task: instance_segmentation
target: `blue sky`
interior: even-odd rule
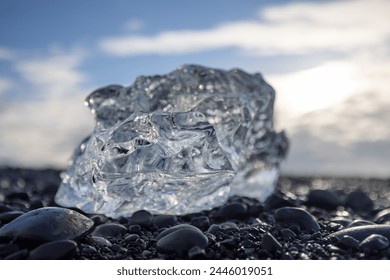
[[[285,173],[384,176],[390,175],[390,115],[388,111],[390,101],[388,80],[390,73],[390,30],[387,17],[390,12],[390,2],[385,0],[305,1],[233,1],[229,0],[167,1],[133,1],[115,0],[111,1],[17,0],[1,0],[0,5],[0,165],[40,167],[49,166],[64,168],[75,146],[93,127],[93,117],[83,105],[84,98],[94,89],[110,84],[130,85],[137,75],[165,74],[181,65],[192,63],[226,69],[238,67],[249,72],[261,72],[277,93],[275,124],[278,130],[285,129],[291,140],[291,150],[283,169]]]

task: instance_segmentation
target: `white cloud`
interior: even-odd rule
[[[368,47],[382,43],[390,36],[387,17],[390,12],[390,2],[385,0],[376,0],[372,1],[361,0],[357,1],[334,1],[327,3],[293,3],[288,5],[271,7],[261,10],[259,21],[242,21],[226,23],[206,30],[166,31],[154,36],[121,36],[103,39],[100,43],[101,48],[108,53],[120,56],[146,54],[173,54],[188,53],[227,48],[237,48],[246,52],[258,53],[263,55],[270,54],[303,54],[316,51],[337,51],[348,52],[364,47]]]
[[[0,60],[11,60],[15,58],[15,53],[11,50],[7,48],[3,47],[0,46]]]
[[[360,177],[364,176],[369,177],[377,177],[388,178],[390,170],[390,151],[388,148],[390,145],[390,139],[374,141],[364,141],[356,142],[346,146],[339,142],[340,137],[335,136],[333,139],[324,139],[312,133],[310,130],[302,129],[290,134],[291,142],[291,148],[286,162],[283,166],[283,171],[288,174],[311,175],[353,176]]]
[[[6,91],[8,91],[12,86],[12,81],[8,79],[0,78],[0,98],[2,94],[6,93]]]
[[[22,83],[25,87],[21,89],[27,94],[38,96],[26,102],[22,100],[15,101],[3,100],[3,107],[0,113],[0,130],[2,134],[0,141],[0,164],[10,164],[20,166],[30,166],[39,167],[46,166],[65,167],[69,158],[77,144],[92,130],[93,117],[83,105],[83,100],[90,90],[85,86],[86,76],[78,69],[84,58],[78,53],[58,53],[49,54],[45,57],[27,60],[19,60],[15,62],[15,69],[19,72]]]
[[[42,58],[26,60],[16,62],[14,68],[19,72],[23,79],[35,87],[39,87],[43,94],[49,97],[55,95],[68,95],[75,91],[79,86],[79,85],[85,81],[86,77],[81,71],[77,70],[77,68],[83,58],[82,54],[78,52],[76,52],[69,54],[55,54],[43,59]]]

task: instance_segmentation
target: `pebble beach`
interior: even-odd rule
[[[166,259],[255,260],[259,259],[278,260],[368,260],[390,259],[390,180],[385,179],[281,176],[273,194],[264,202],[244,197],[232,197],[223,205],[210,210],[181,216],[167,215],[154,215],[142,209],[130,216],[113,219],[100,214],[84,213],[80,210],[60,207],[53,201],[60,183],[60,170],[36,170],[13,168],[1,168],[0,173],[0,259],[25,259],[108,260],[155,260]]]

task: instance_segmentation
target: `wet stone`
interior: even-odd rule
[[[390,209],[385,209],[376,214],[376,215],[374,219],[375,222],[381,224],[390,224]]]
[[[360,244],[359,246],[362,251],[367,252],[374,252],[383,250],[389,247],[389,240],[385,236],[378,234],[372,234],[364,239]]]
[[[197,246],[193,246],[188,252],[188,257],[191,259],[204,259],[206,258],[206,254],[204,249]]]
[[[152,252],[148,250],[144,250],[142,253],[142,255],[145,259],[149,259],[153,254]]]
[[[339,241],[338,240],[338,245],[343,248],[347,249],[349,248],[353,249],[357,249],[359,246],[359,241],[356,239],[348,235],[344,235],[346,236],[341,237]]]
[[[31,211],[20,216],[1,228],[0,229],[0,238],[28,240],[41,243],[51,241],[65,239],[74,239],[79,237],[89,231],[93,225],[93,221],[81,214],[73,210],[55,207],[45,207],[47,208],[42,208]]]
[[[26,259],[29,253],[30,252],[26,249],[22,249],[22,250],[17,251],[11,254],[4,258],[4,260],[22,260]]]
[[[270,233],[266,233],[263,237],[261,243],[263,249],[267,251],[272,253],[277,251],[281,251],[283,248],[279,241],[277,241],[275,237],[271,234]]]
[[[280,230],[280,231],[283,236],[284,237],[288,240],[294,240],[296,237],[297,236],[295,232],[288,228],[284,228]]]
[[[8,212],[0,213],[0,225],[3,224],[9,223],[9,222],[25,213],[21,211],[10,211]]]
[[[137,234],[131,234],[127,235],[124,239],[124,242],[127,243],[132,243],[136,241],[139,237],[139,235]]]
[[[140,225],[130,225],[129,228],[129,232],[131,233],[135,233],[137,234],[141,232],[141,230],[142,230]]]
[[[152,214],[148,211],[144,210],[139,210],[132,214],[131,218],[129,220],[130,225],[132,225],[136,224],[141,226],[142,227],[150,227],[153,218]]]
[[[238,232],[239,230],[237,224],[236,224],[232,222],[225,222],[223,223],[217,224],[213,224],[209,227],[207,231],[208,233],[215,234],[219,232],[224,233],[231,233]]]
[[[255,203],[257,204],[251,205],[248,209],[248,214],[253,217],[257,217],[258,216],[264,211],[264,207],[263,204],[259,203]]]
[[[93,236],[98,236],[107,238],[119,236],[127,231],[127,228],[124,226],[120,224],[114,223],[108,223],[100,225],[99,225],[95,227],[94,231],[92,233]]]
[[[43,260],[53,260],[64,259],[69,257],[73,255],[76,251],[77,247],[77,243],[72,240],[57,240],[59,241],[54,241],[43,244],[31,251],[29,255],[28,259]]]
[[[94,214],[96,215],[92,215],[90,218],[94,223],[95,226],[106,223],[108,220],[108,218],[104,215],[98,214]]]
[[[290,224],[297,224],[304,230],[310,232],[314,231],[315,232],[320,230],[320,227],[313,216],[308,212],[307,211],[300,208],[294,207],[282,207],[284,208],[277,209],[275,212],[275,220],[277,223]]]
[[[247,216],[247,207],[245,204],[236,202],[234,203],[230,203],[223,206],[219,209],[217,213],[217,217],[221,219],[241,219]]]
[[[358,219],[359,220],[355,220],[350,223],[348,227],[364,226],[367,225],[374,225],[376,224],[370,221]]]
[[[330,190],[315,189],[310,191],[308,195],[307,201],[307,205],[313,206],[324,209],[331,210],[335,210],[337,207],[342,205],[342,201],[339,196],[334,192]]]
[[[222,234],[223,230],[222,227],[216,224],[213,224],[208,228],[207,233],[209,233],[215,235],[219,232],[221,232]]]
[[[177,217],[173,215],[158,215],[153,217],[152,222],[154,224],[160,229],[163,228],[167,228],[173,226],[177,224]]]
[[[106,247],[111,247],[112,245],[112,243],[110,241],[103,237],[97,236],[91,236],[89,240],[90,240],[91,245],[95,245],[101,248]]]
[[[252,248],[256,246],[256,245],[252,240],[246,239],[244,240],[240,243],[240,247],[241,246],[245,248]]]
[[[164,230],[156,237],[156,240],[159,240],[164,237],[178,230],[184,229],[188,229],[200,232],[201,234],[202,232],[202,231],[195,227],[191,225],[185,224],[181,224]]]
[[[390,238],[390,225],[368,225],[364,226],[358,226],[341,230],[336,232],[329,235],[329,237],[335,237],[339,239],[343,237],[344,235],[348,235],[360,241],[361,241],[369,236],[373,234],[377,234],[385,236],[386,238]]]
[[[343,226],[344,227],[345,227],[349,226],[352,221],[352,219],[348,217],[335,217],[330,219],[331,222],[339,224]]]
[[[188,225],[184,226],[176,226],[163,231],[157,238],[157,248],[159,251],[166,252],[185,251],[189,251],[192,247],[197,246],[202,249],[206,248],[208,244],[208,239],[200,230],[195,227]]]
[[[199,217],[195,217],[191,219],[191,225],[192,225],[200,229],[204,230],[209,228],[210,224],[209,218],[206,216],[201,216]]]
[[[14,244],[2,244],[4,245],[0,245],[0,258],[3,257],[4,257],[17,251],[20,249],[18,245]]]
[[[89,256],[97,254],[99,252],[95,249],[96,248],[87,244],[82,244],[81,247],[80,252],[81,250],[81,254]]]
[[[294,202],[291,198],[280,192],[275,192],[268,197],[264,203],[264,209],[268,210],[281,208],[282,207],[290,207],[295,206]]]
[[[373,201],[370,198],[364,191],[360,190],[355,190],[357,191],[353,191],[347,195],[345,202],[345,206],[350,208],[354,210],[355,211],[370,211],[373,209],[374,205]]]

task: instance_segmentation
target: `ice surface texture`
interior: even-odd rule
[[[129,216],[137,210],[144,209],[153,213],[182,214],[207,210],[222,204],[233,194],[257,198],[262,202],[273,191],[278,175],[280,162],[286,154],[288,142],[284,132],[276,133],[273,128],[273,108],[275,92],[264,80],[260,74],[251,75],[238,69],[225,71],[193,65],[185,65],[164,76],[141,76],[129,87],[113,85],[96,90],[87,97],[86,103],[95,117],[96,125],[92,134],[84,140],[73,156],[68,170],[63,173],[63,180],[56,197],[57,204],[69,207],[77,207],[88,213],[102,213],[112,217]]]

